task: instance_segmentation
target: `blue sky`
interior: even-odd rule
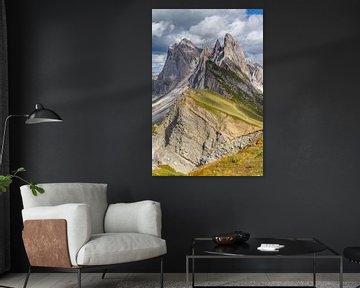
[[[247,9],[246,11],[248,15],[263,15],[263,9]]]
[[[212,47],[218,38],[222,44],[225,33],[229,33],[239,42],[244,51],[246,57],[251,59],[256,62],[262,64],[263,60],[263,9],[152,9],[152,70],[155,75],[160,72],[166,59],[167,52],[169,45],[179,42],[182,38],[186,38],[192,41],[196,45],[201,48],[205,46]]]

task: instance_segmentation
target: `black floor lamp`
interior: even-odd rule
[[[40,104],[36,104],[35,106],[35,110],[29,114],[11,115],[7,116],[5,120],[3,134],[2,143],[0,153],[0,169],[2,166],[3,157],[4,151],[4,147],[6,142],[7,128],[9,120],[13,118],[17,118],[21,117],[26,118],[25,123],[28,124],[34,124],[45,123],[52,122],[50,123],[62,122],[63,120],[58,114],[51,110],[43,107],[44,106]],[[9,288],[13,288],[8,286],[4,286],[0,284],[0,287]]]
[[[7,128],[9,120],[12,118],[20,117],[27,118],[25,122],[27,124],[35,124],[51,122],[61,122],[63,121],[61,117],[56,113],[50,109],[44,108],[44,106],[40,104],[36,104],[35,106],[35,110],[29,114],[10,115],[5,119],[2,143],[0,154],[0,166],[1,168],[2,164],[4,149],[6,138]]]

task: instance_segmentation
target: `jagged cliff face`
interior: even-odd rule
[[[241,73],[243,73],[246,77],[250,78],[250,74],[246,63],[244,54],[239,42],[235,41],[231,35],[227,33],[224,39],[224,46],[217,49],[214,49],[214,53],[212,57],[213,62],[220,66],[223,61],[230,62],[239,69]]]
[[[158,76],[157,80],[153,80],[152,94],[153,108],[153,123],[157,122],[163,119],[171,106],[179,95],[187,89],[190,75],[191,76],[198,64],[200,54],[202,50],[198,48],[190,41],[186,39],[183,39],[177,44],[169,48],[166,61],[162,71]]]
[[[210,55],[208,51],[200,53],[199,65],[190,79],[190,85],[192,88],[203,89],[209,89],[223,95],[228,98],[238,97],[257,107],[258,111],[262,111],[262,88],[257,81],[255,74],[258,76],[254,71],[250,71],[248,63],[245,58],[239,43],[233,39],[233,37],[229,34],[225,34],[224,46],[221,46],[219,41],[217,41]]]
[[[178,44],[169,48],[168,55],[165,65],[157,80],[153,80],[153,124],[156,123],[156,133],[153,137],[153,167],[163,164],[169,165],[176,170],[183,173],[188,173],[201,166],[243,149],[257,141],[262,135],[262,121],[263,99],[262,91],[263,77],[263,71],[262,66],[245,59],[244,54],[239,42],[235,41],[230,34],[225,34],[224,45],[217,41],[212,49],[206,47],[201,50],[188,40],[184,39]],[[199,99],[192,96],[199,94]]]
[[[201,106],[186,92],[172,108],[164,121],[157,129],[158,134],[153,136],[153,168],[160,164],[166,164],[171,166],[177,171],[184,173],[188,173],[200,166],[209,163],[229,154],[237,152],[256,142],[262,134],[261,127],[249,124],[219,111],[215,113]]]
[[[224,43],[222,47],[218,39],[212,49],[206,47],[202,49],[195,46],[191,41],[184,39],[169,48],[167,59],[162,71],[158,76],[157,80],[153,80],[152,96],[153,104],[153,124],[161,121],[166,115],[176,99],[180,95],[188,88],[209,89],[217,92],[229,98],[236,96],[240,97],[248,101],[251,105],[255,105],[260,112],[262,109],[262,67],[245,59],[244,54],[239,42],[235,41],[231,34],[225,34]]]
[[[248,60],[247,62],[247,66],[249,70],[250,74],[250,80],[254,87],[256,88],[263,93],[263,68],[260,64],[256,63],[254,63]]]
[[[213,52],[213,51],[206,47],[202,50],[202,51],[199,57],[198,65],[189,79],[189,86],[196,88],[205,87],[206,75],[205,76],[206,70],[206,64]]]
[[[167,58],[164,66],[155,83],[153,87],[153,97],[160,96],[165,94],[175,87],[183,80],[188,78],[192,74],[198,63],[200,52],[201,54],[201,49],[197,48],[192,42],[186,39],[183,39],[177,44],[173,46],[169,47]]]

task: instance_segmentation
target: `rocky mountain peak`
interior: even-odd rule
[[[224,46],[221,46],[220,41],[217,40],[212,50],[206,47],[201,51],[199,59],[199,63],[189,80],[190,84],[190,87],[200,89],[209,89],[217,92],[227,97],[233,97],[224,88],[222,84],[218,82],[218,79],[226,77],[225,74],[221,75],[218,71],[222,69],[229,71],[230,70],[241,77],[244,77],[243,84],[234,86],[244,86],[240,89],[247,92],[245,93],[249,95],[254,95],[257,93],[253,88],[262,93],[262,69],[248,65],[239,42],[236,41],[231,34],[227,33],[224,38]],[[229,84],[231,81],[229,78]]]
[[[205,86],[205,81],[206,63],[209,58],[213,53],[213,50],[205,46],[200,55],[199,59],[199,63],[194,71],[193,75],[191,76],[189,80],[190,84],[191,87],[198,88],[202,88],[202,90]]]
[[[244,75],[250,79],[250,75],[247,65],[246,67],[246,62],[244,54],[239,42],[236,41],[230,33],[226,33],[224,39],[224,46],[221,46],[219,40],[217,40],[213,49],[211,60],[218,65],[222,65],[223,61],[229,63],[238,67]]]
[[[197,48],[189,39],[183,38],[179,43],[169,48],[167,58],[164,65],[163,69],[158,77],[159,80],[168,81],[175,83],[183,79],[184,77],[189,76],[189,73],[191,73],[198,63],[198,59],[200,55],[201,49]]]
[[[224,46],[234,45],[235,43],[235,41],[232,35],[228,33],[226,33],[224,39]]]
[[[189,86],[189,78],[193,73],[199,62],[200,53],[202,52],[202,49],[196,47],[190,40],[183,38],[180,42],[169,47],[166,60],[162,70],[158,76],[157,80],[153,81],[152,90],[152,100],[155,101],[159,99],[162,100],[153,106],[153,121],[157,121],[163,118],[176,99],[177,96]]]
[[[182,38],[180,42],[179,43],[179,44],[184,43],[189,44],[193,46],[195,45],[191,42],[192,41],[186,38]]]
[[[216,42],[213,51],[214,49],[214,52],[220,51],[222,49],[219,39],[218,41],[218,38]]]
[[[202,51],[200,55],[200,59],[202,57],[210,57],[211,53],[212,55],[212,50],[209,48],[205,46]]]
[[[234,40],[234,39],[231,35],[227,33],[225,36],[224,41],[224,49],[223,58],[226,59],[226,58],[233,62],[234,64],[240,68],[241,72],[245,75],[250,79],[250,75],[246,62],[244,54],[239,42]]]
[[[188,39],[186,38],[182,38],[182,40],[175,46],[181,48],[182,48],[187,46],[191,48],[195,48],[197,49],[195,45]]]
[[[224,43],[223,47],[218,39],[213,48],[204,47],[203,49],[197,47],[189,40],[184,38],[179,42],[169,47],[166,61],[162,70],[157,79],[153,81],[152,97],[153,103],[153,121],[156,122],[164,118],[169,109],[173,104],[178,96],[190,87],[198,89],[209,89],[229,98],[234,94],[246,95],[245,101],[249,101],[262,110],[262,97],[256,98],[260,91],[262,95],[262,67],[246,61],[244,54],[239,42],[234,39],[228,32],[224,38]],[[236,74],[239,78],[232,77],[230,71]],[[227,83],[226,88],[223,83]]]

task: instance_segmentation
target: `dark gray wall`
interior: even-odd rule
[[[184,272],[185,255],[194,236],[208,236],[220,231],[243,229],[256,236],[295,237],[315,236],[339,250],[348,245],[360,245],[359,174],[359,101],[360,2],[356,0],[316,1],[281,0],[241,1],[236,0],[218,1],[187,0],[181,1],[157,0],[140,1],[62,0],[8,1],[11,112],[22,113],[32,110],[33,104],[39,102],[56,110],[66,121],[60,125],[40,125],[25,127],[21,121],[13,121],[11,133],[11,146],[12,168],[23,165],[30,171],[27,176],[41,182],[104,182],[109,184],[109,202],[153,199],[161,202],[163,211],[163,235],[167,240],[169,252],[165,271]],[[265,34],[265,144],[264,177],[202,178],[152,178],[151,170],[151,8],[264,8]],[[25,270],[26,260],[21,240],[21,200],[15,184],[12,193],[12,271]],[[133,271],[155,271],[155,263],[141,265],[131,265],[124,268]],[[286,264],[271,266],[258,262],[247,266],[277,270]],[[230,269],[230,263],[217,269]],[[359,268],[349,265],[346,269]]]
[[[3,134],[5,121],[8,114],[8,77],[7,37],[5,5],[3,0],[0,3],[0,104],[0,127],[1,135]],[[9,270],[10,266],[10,200],[9,193],[0,193],[0,269],[0,274]],[[2,163],[0,163],[0,174],[8,173],[9,165],[9,158],[8,141],[6,141],[6,145],[4,148],[4,154],[2,159]]]

